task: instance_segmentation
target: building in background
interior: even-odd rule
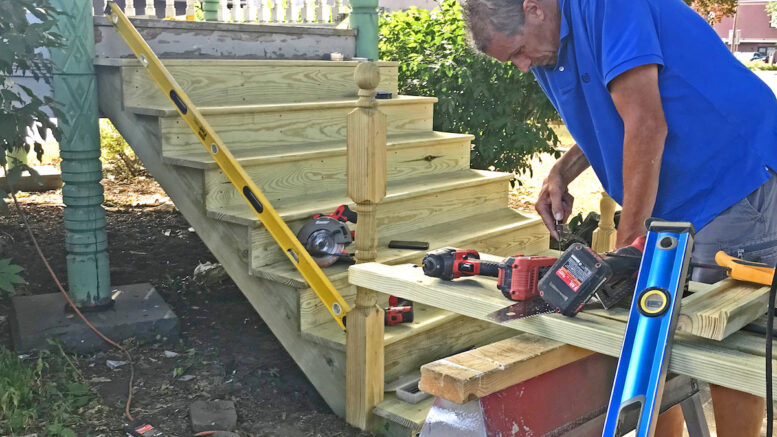
[[[737,51],[745,54],[760,53],[766,57],[774,54],[777,49],[777,28],[772,26],[770,17],[765,8],[768,1],[740,0],[736,20],[737,34],[739,38]],[[730,16],[713,26],[717,33],[730,48],[731,42],[734,31],[735,16]]]

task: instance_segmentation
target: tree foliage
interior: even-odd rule
[[[542,152],[554,152],[558,139],[547,123],[559,117],[531,74],[524,74],[510,64],[503,64],[474,52],[468,44],[460,6],[456,0],[442,0],[439,8],[430,11],[413,8],[409,10],[382,14],[379,24],[380,34],[379,49],[383,60],[399,61],[399,91],[404,94],[438,97],[434,112],[434,130],[474,134],[475,138],[471,158],[472,168],[492,168],[502,171],[525,171],[532,156]]]
[[[47,0],[0,0],[0,62],[0,166],[6,168],[9,182],[14,183],[24,170],[31,170],[24,164],[20,163],[7,170],[9,152],[20,149],[29,152],[30,146],[27,142],[28,129],[36,130],[44,135],[49,128],[58,140],[60,133],[43,109],[48,106],[59,119],[63,116],[56,107],[52,98],[36,96],[31,89],[13,81],[13,76],[29,75],[35,79],[51,83],[51,62],[40,49],[57,47],[61,47],[61,38],[54,30],[57,13]],[[39,160],[43,154],[42,144],[35,142],[33,147]],[[0,199],[6,197],[6,192],[0,192]]]
[[[683,0],[703,17],[712,25],[721,21],[723,17],[729,16],[734,14],[737,6],[737,0]]]

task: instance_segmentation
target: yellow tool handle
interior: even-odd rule
[[[185,93],[120,9],[113,1],[107,1],[106,14],[117,30],[159,87],[167,96],[221,169],[252,209],[289,259],[324,304],[341,328],[345,329],[345,315],[351,309],[293,233],[277,213],[267,199],[246,173]]]
[[[773,276],[775,272],[775,268],[762,263],[747,261],[727,255],[724,251],[718,251],[715,256],[715,260],[718,265],[729,268],[728,275],[734,279],[761,284],[769,286],[772,282]]]

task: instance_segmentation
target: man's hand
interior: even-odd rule
[[[543,183],[538,199],[535,204],[535,209],[554,238],[559,239],[555,226],[556,221],[564,223],[571,213],[574,200],[573,196],[568,192],[568,185],[573,180],[590,165],[581,149],[576,145],[568,150],[553,166]]]
[[[553,238],[559,239],[555,224],[558,222],[565,223],[572,211],[572,207],[574,202],[574,198],[568,191],[567,185],[558,174],[551,173],[544,180],[539,195],[538,199],[535,204],[535,209],[539,214],[550,233]]]
[[[617,233],[616,248],[628,246],[635,238],[645,233],[644,221],[652,214],[657,195],[662,156],[667,133],[667,127],[658,86],[658,65],[650,64],[633,68],[623,73],[612,80],[609,86],[611,95],[616,108],[623,121],[624,127],[623,158],[623,195],[622,212]]]

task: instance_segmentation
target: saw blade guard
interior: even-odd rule
[[[345,249],[353,240],[350,230],[344,223],[330,217],[319,217],[309,222],[298,232],[297,237],[314,260],[318,265],[324,267],[332,265],[342,257],[348,257]]]

